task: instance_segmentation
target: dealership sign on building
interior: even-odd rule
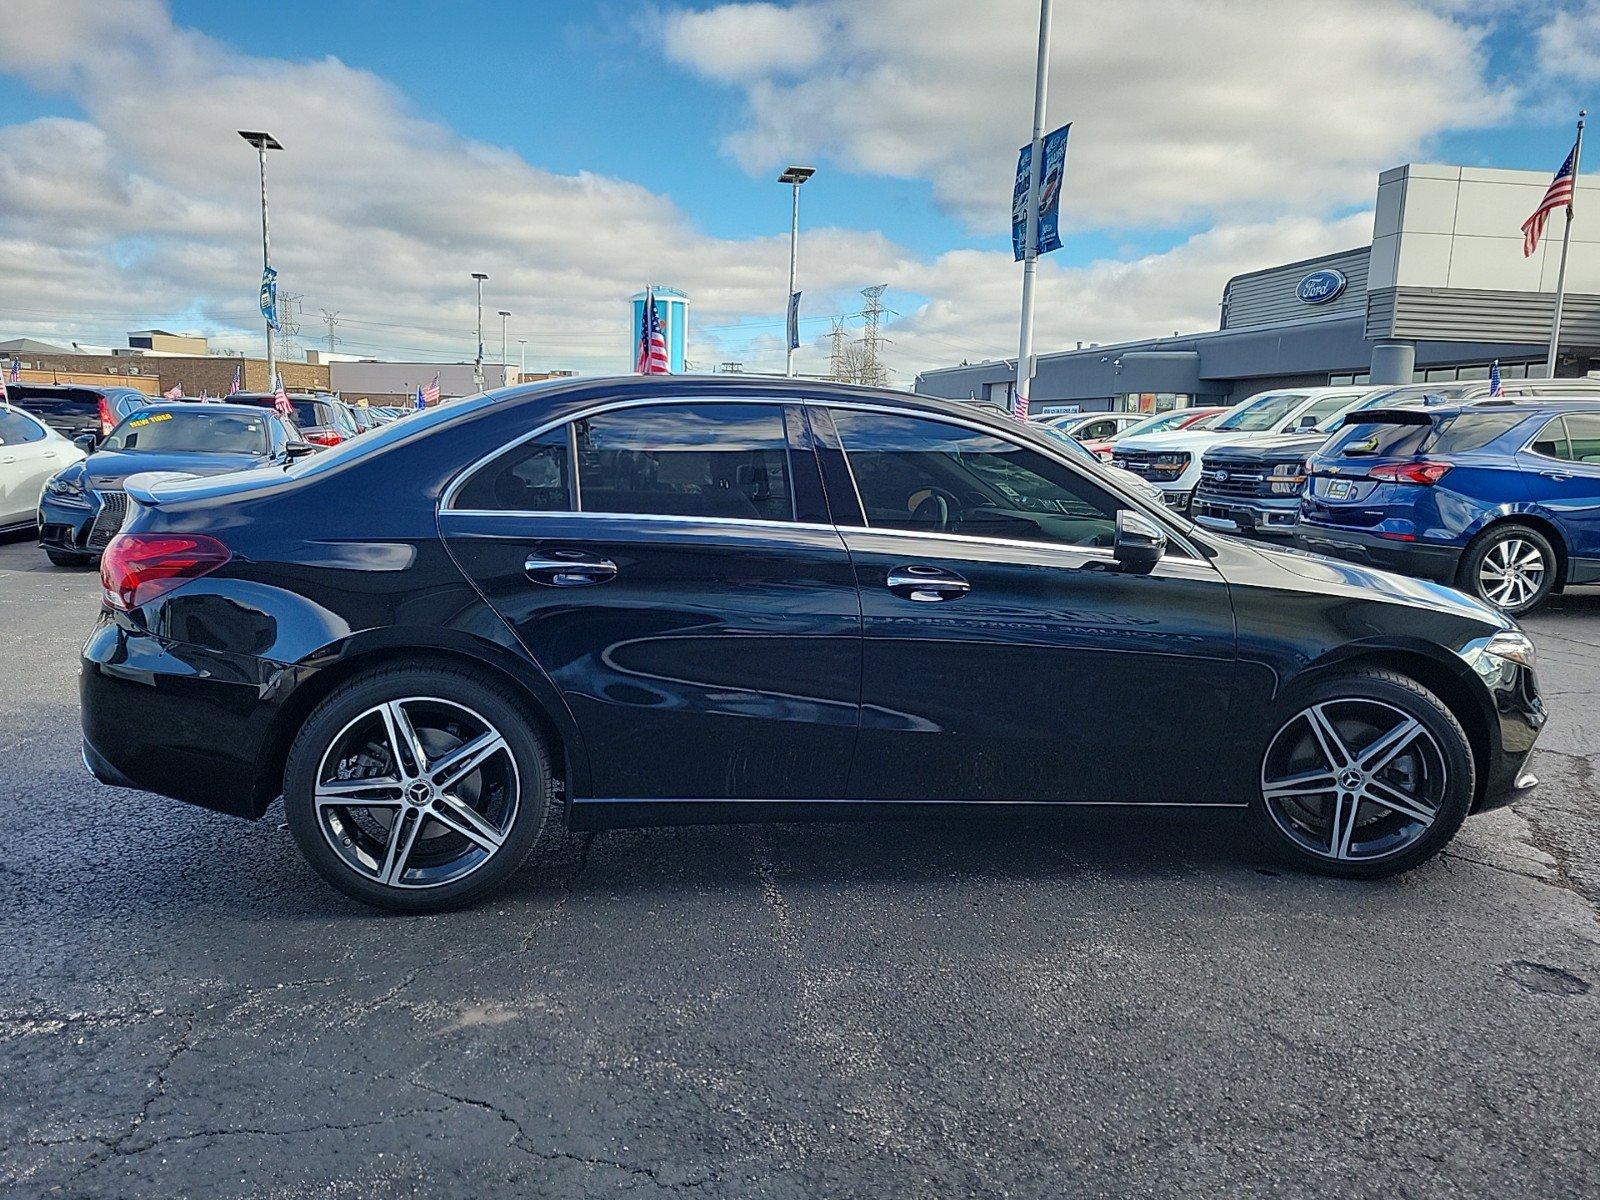
[[[1325,268],[1307,274],[1299,282],[1296,289],[1296,296],[1303,303],[1317,305],[1330,302],[1342,294],[1347,285],[1347,278],[1340,270]]]

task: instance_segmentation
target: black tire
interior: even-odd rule
[[[1556,584],[1559,571],[1559,558],[1549,539],[1536,528],[1517,522],[1506,522],[1487,529],[1474,538],[1463,554],[1458,570],[1457,587],[1508,614],[1517,615],[1533,610],[1547,598]],[[1498,560],[1507,557],[1522,560],[1536,552],[1540,561],[1538,585],[1528,593],[1521,584],[1517,585],[1515,597],[1507,602],[1503,592],[1500,599],[1491,593],[1491,584]]]
[[[565,823],[554,788],[549,750],[522,698],[505,686],[464,666],[400,664],[367,672],[338,687],[311,712],[292,745],[285,768],[284,797],[288,825],[303,854],[320,875],[344,893],[367,904],[400,912],[434,912],[468,904],[500,886],[538,848],[559,838]],[[432,885],[394,886],[361,872],[336,851],[320,818],[315,797],[319,774],[335,743],[376,706],[410,698],[430,698],[449,705],[459,705],[500,733],[514,766],[515,806],[498,848],[463,877]],[[419,809],[417,844],[427,845],[420,830],[427,829],[429,837],[460,838]],[[359,834],[353,823],[343,827]],[[419,727],[418,733],[439,736]],[[460,777],[471,781],[472,771]]]
[[[91,561],[91,557],[80,553],[60,550],[53,547],[45,546],[44,550],[48,559],[52,565],[65,568],[87,566]]]
[[[1417,681],[1388,669],[1366,668],[1322,679],[1286,701],[1267,730],[1252,787],[1251,822],[1260,840],[1280,858],[1304,870],[1341,877],[1371,879],[1402,873],[1437,854],[1453,837],[1470,810],[1475,792],[1475,765],[1468,735],[1447,705]],[[1394,710],[1417,721],[1428,736],[1417,733],[1405,754],[1417,759],[1414,768],[1419,779],[1430,774],[1437,793],[1430,824],[1423,825],[1388,809],[1383,803],[1359,798],[1351,802],[1356,814],[1345,843],[1353,850],[1357,831],[1379,848],[1370,857],[1336,858],[1332,852],[1314,852],[1302,843],[1319,831],[1314,819],[1305,827],[1284,812],[1284,800],[1269,804],[1266,788],[1271,756],[1280,753],[1280,738],[1314,736],[1309,726],[1297,736],[1296,726],[1314,705],[1332,705],[1323,711],[1338,719],[1341,713]],[[1344,802],[1344,793],[1330,788],[1327,794],[1286,802],[1325,817]],[[1384,838],[1395,840],[1392,850],[1384,850]]]

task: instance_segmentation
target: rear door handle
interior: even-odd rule
[[[618,568],[613,561],[580,552],[557,552],[547,555],[534,554],[529,556],[524,565],[525,572],[532,581],[546,586],[561,587],[586,586],[605,582],[616,576]]]
[[[971,586],[965,579],[955,573],[933,566],[916,564],[894,568],[887,573],[886,588],[897,596],[919,602],[936,602],[956,599],[970,592]]]

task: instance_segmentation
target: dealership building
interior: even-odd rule
[[[1039,354],[1030,395],[1030,411],[1160,410],[1193,405],[1229,404],[1276,387],[1485,379],[1496,360],[1506,381],[1544,373],[1565,215],[1555,212],[1534,255],[1524,257],[1521,224],[1536,207],[1551,179],[1548,173],[1410,163],[1379,176],[1371,245],[1235,276],[1222,287],[1218,330]],[[1600,176],[1580,177],[1567,271],[1558,377],[1600,373]],[[987,400],[1009,407],[1015,371],[1014,358],[928,371],[916,379],[917,392],[957,399]]]

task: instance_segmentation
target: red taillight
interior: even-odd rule
[[[1375,465],[1367,470],[1368,478],[1379,481],[1407,483],[1428,486],[1435,484],[1452,468],[1446,463],[1421,461],[1396,464]]]
[[[343,439],[338,432],[331,430],[312,430],[304,434],[305,440],[326,447],[332,447],[341,444]]]
[[[226,547],[214,538],[201,534],[133,534],[117,534],[105,549],[101,562],[101,577],[105,602],[114,608],[125,611],[144,605],[188,581],[202,577],[227,562],[231,556]]]
[[[100,433],[102,438],[108,437],[114,428],[116,421],[106,397],[102,396],[98,400],[98,417],[100,425]]]

